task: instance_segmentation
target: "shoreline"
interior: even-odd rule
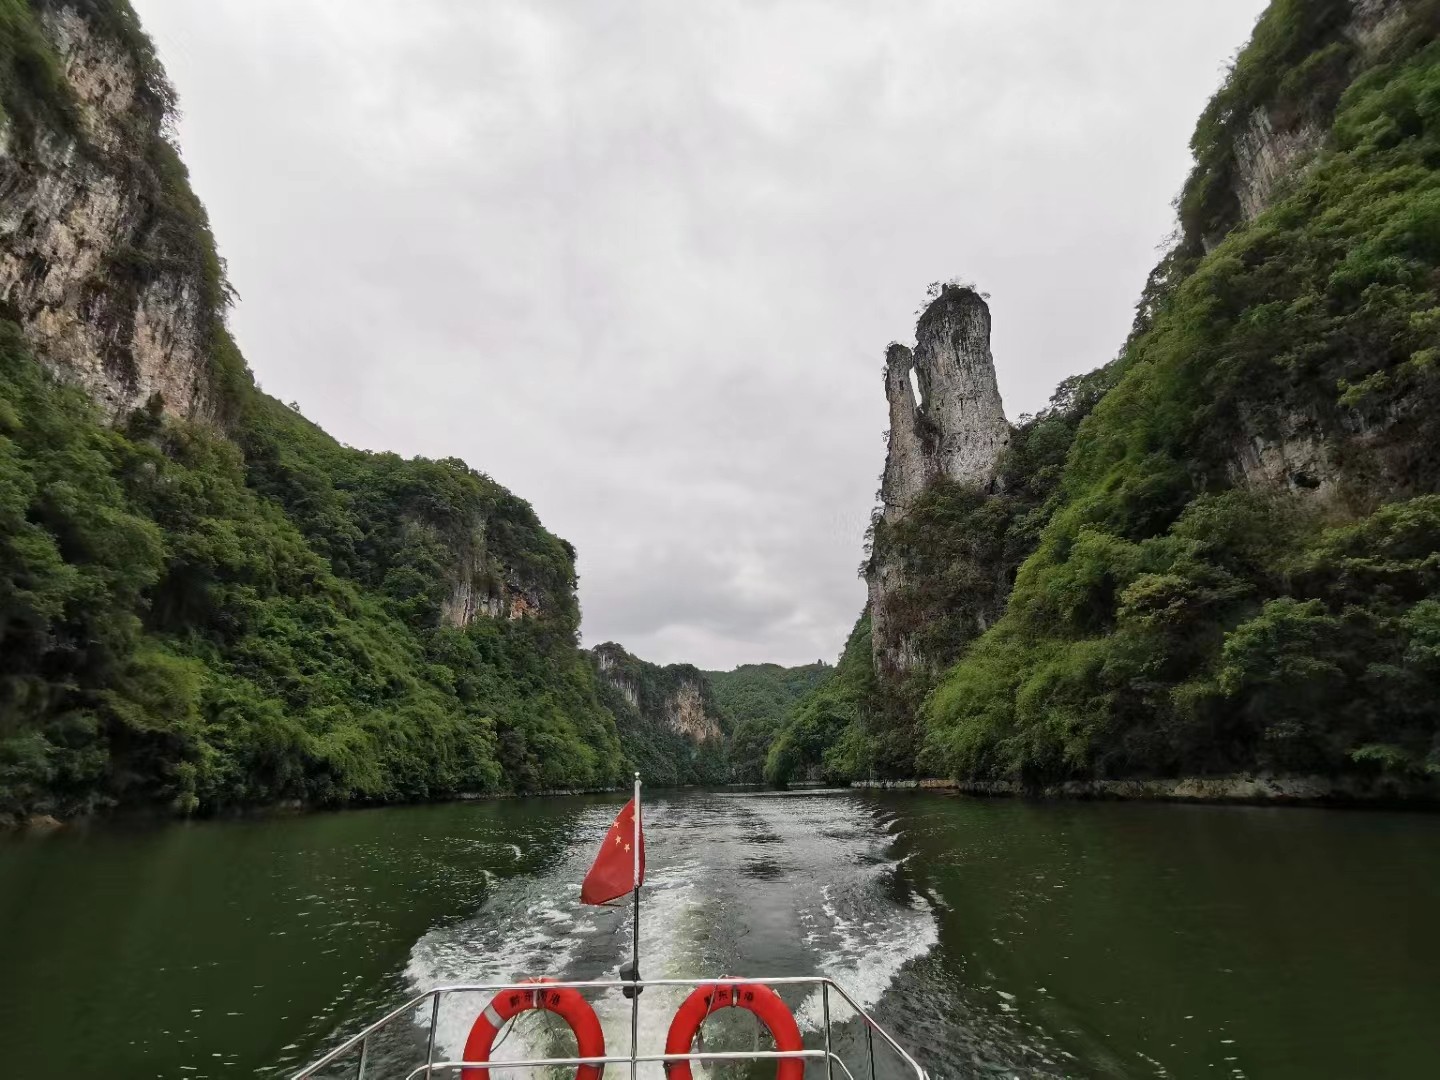
[[[219,821],[257,819],[337,812],[500,800],[618,793],[628,791],[628,787],[608,787],[561,789],[521,792],[464,792],[431,799],[384,801],[359,801],[340,804],[317,804],[294,800],[282,800],[274,803],[230,807],[210,813],[192,814],[173,813],[161,807],[134,807],[117,809],[111,812],[81,814],[62,818],[46,813],[23,815],[0,814],[0,834],[8,832],[45,832],[96,825],[169,824],[197,821]]]
[[[900,790],[946,792],[969,797],[1093,801],[1139,801],[1244,805],[1391,808],[1440,811],[1440,784],[1383,778],[1258,774],[1160,779],[1076,780],[1030,788],[1016,781],[960,781],[942,778],[899,780],[851,781],[850,788],[858,790]]]
[[[1208,777],[1096,780],[1074,780],[1032,788],[1011,780],[986,781],[933,778],[850,781],[847,789],[858,791],[911,791],[990,799],[1187,803],[1191,804],[1389,809],[1440,812],[1440,782],[1402,781],[1393,778],[1339,777],[1253,773]],[[617,786],[516,792],[465,792],[434,799],[318,805],[292,800],[253,806],[233,807],[210,814],[177,815],[158,808],[134,808],[62,818],[48,814],[0,815],[0,834],[23,832],[46,833],[79,827],[257,819],[396,807],[623,793],[630,788]],[[722,784],[729,790],[766,790],[763,784]]]

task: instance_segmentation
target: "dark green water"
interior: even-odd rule
[[[652,889],[642,939],[647,976],[834,974],[909,1045],[935,1076],[1408,1077],[1436,1074],[1440,996],[1440,816],[1382,813],[964,800],[933,795],[695,795],[655,795],[648,817]],[[404,808],[255,821],[78,830],[0,838],[0,1077],[165,1077],[282,1075],[424,984],[548,973],[577,979],[611,976],[631,945],[624,911],[579,908],[578,882],[618,800],[577,798]],[[674,1002],[659,992],[647,1000],[646,1039],[659,1040]],[[442,1017],[438,1042],[458,1049],[475,1008]],[[597,1003],[615,1042],[624,1034],[624,1003]],[[805,1026],[818,1002],[791,994]],[[881,1056],[879,1075],[899,1075]]]

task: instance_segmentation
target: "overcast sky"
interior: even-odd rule
[[[577,545],[586,644],[615,639],[646,659],[724,668],[741,662],[834,660],[865,596],[855,572],[883,458],[882,354],[888,341],[909,341],[928,282],[960,276],[991,294],[998,379],[1010,418],[1042,408],[1059,379],[1110,360],[1128,330],[1135,300],[1171,224],[1195,119],[1264,6],[1263,0],[828,0],[716,0],[134,0],[182,97],[181,144],[240,296],[232,324],[261,385],[354,446],[465,460],[532,502],[547,526]]]

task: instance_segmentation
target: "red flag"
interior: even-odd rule
[[[632,798],[621,811],[614,824],[608,832],[597,856],[582,885],[581,900],[583,904],[600,905],[624,895],[643,882],[645,865],[643,830],[637,817],[639,800]]]

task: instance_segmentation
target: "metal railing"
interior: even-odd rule
[[[633,1034],[629,1054],[598,1057],[553,1057],[481,1062],[436,1060],[436,1041],[442,1001],[448,996],[462,994],[497,994],[510,990],[536,991],[535,982],[440,986],[421,993],[356,1034],[318,1060],[293,1075],[293,1080],[310,1080],[330,1066],[354,1054],[359,1058],[354,1080],[366,1080],[372,1040],[385,1029],[429,1005],[429,1028],[426,1043],[426,1061],[407,1074],[406,1080],[432,1080],[436,1075],[458,1077],[461,1069],[511,1069],[594,1066],[673,1062],[714,1063],[795,1059],[824,1062],[827,1080],[835,1080],[838,1069],[849,1080],[856,1077],[835,1051],[832,1031],[831,994],[838,994],[864,1026],[865,1041],[871,1056],[871,1079],[874,1075],[873,1045],[876,1038],[891,1049],[903,1065],[903,1072],[914,1080],[930,1080],[926,1072],[914,1058],[835,981],[827,976],[801,976],[764,979],[723,977],[710,979],[605,980],[544,982],[544,990],[641,990],[654,987],[693,988],[761,983],[771,987],[818,987],[821,998],[823,1048],[788,1051],[723,1051],[677,1054],[641,1054]]]

